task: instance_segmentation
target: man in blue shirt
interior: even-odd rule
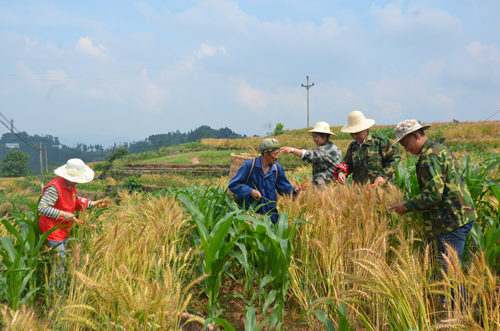
[[[247,210],[254,200],[258,200],[265,205],[261,206],[257,211],[263,214],[270,213],[274,225],[278,220],[278,215],[276,207],[276,190],[280,195],[297,193],[301,190],[294,188],[286,178],[284,168],[277,162],[278,158],[280,145],[277,139],[271,138],[266,138],[260,144],[259,149],[261,156],[255,159],[245,161],[230,182],[228,186],[229,190],[241,199],[241,203]]]

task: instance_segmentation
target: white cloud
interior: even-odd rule
[[[442,111],[452,111],[455,107],[455,100],[451,97],[443,94],[437,93],[439,94],[432,95],[428,97],[428,100],[431,105],[436,109],[440,109]]]
[[[495,44],[484,45],[476,41],[467,46],[467,50],[470,55],[475,58],[484,59],[500,64],[500,51],[497,49]]]
[[[217,53],[227,56],[228,54],[227,50],[223,46],[215,47],[208,44],[202,43],[199,49],[193,52],[193,54],[184,60],[180,61],[180,67],[183,69],[191,69],[194,67],[196,60],[200,60],[207,57],[213,57],[217,55]]]
[[[24,42],[27,48],[30,48],[35,47],[40,45],[40,42],[38,40],[34,40],[28,37],[24,37]]]
[[[405,82],[394,80],[383,80],[375,82],[369,82],[367,85],[367,92],[370,103],[366,112],[368,114],[374,114],[370,116],[375,117],[376,122],[387,122],[388,119],[401,118],[403,113],[402,99],[406,99],[400,92],[405,92],[405,88],[408,88],[407,82]]]
[[[297,88],[291,89],[281,88],[271,91],[267,91],[255,88],[246,82],[239,83],[235,89],[237,102],[249,110],[250,110],[261,115],[265,115],[269,116],[273,115],[281,115],[286,114],[287,118],[299,113],[300,113],[304,99],[302,91]]]
[[[140,74],[142,84],[140,88],[139,94],[139,98],[138,103],[140,108],[141,103],[146,105],[146,110],[154,112],[159,112],[165,105],[167,99],[167,95],[165,91],[161,89],[158,85],[152,82],[149,77],[146,69],[143,69]]]
[[[94,46],[92,40],[88,37],[84,37],[80,38],[75,47],[77,50],[86,54],[94,56],[107,56],[108,52],[107,48],[102,45],[100,45]]]
[[[261,110],[269,105],[270,96],[264,92],[257,89],[253,88],[247,83],[242,83],[237,89],[237,97],[239,102],[244,106],[250,109],[255,110]]]
[[[69,78],[65,71],[60,69],[48,69],[43,76],[47,80],[61,83],[65,83],[69,82]]]
[[[366,84],[366,90],[364,94],[368,96],[370,113],[377,114],[376,120],[380,123],[394,123],[405,118],[416,118],[425,122],[436,121],[448,121],[456,116],[457,104],[456,98],[458,91],[446,85],[443,81],[443,75],[446,63],[439,61],[431,61],[424,64],[414,73],[398,77],[388,77],[376,81],[372,81]]]
[[[195,52],[195,56],[199,59],[201,59],[208,56],[215,56],[218,50],[222,55],[227,55],[227,50],[223,47],[216,47],[203,43],[198,51]]]
[[[333,83],[326,83],[318,84],[311,89],[312,110],[311,115],[312,122],[319,121],[326,121],[333,125],[339,125],[345,121],[349,112],[355,109],[366,110],[366,103],[355,91],[332,82]],[[301,104],[305,105],[305,90],[303,92]]]
[[[392,34],[398,34],[403,33],[409,30],[430,31],[437,33],[443,30],[455,32],[461,28],[462,24],[460,20],[449,13],[439,9],[433,8],[415,7],[408,10],[404,11],[398,6],[394,4],[388,4],[382,8],[372,5],[371,10],[379,25],[385,33]]]

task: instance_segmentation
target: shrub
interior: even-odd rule
[[[29,160],[29,154],[16,150],[12,150],[6,155],[4,160],[2,163],[2,176],[7,177],[19,177],[26,176],[28,172]]]
[[[281,123],[277,123],[275,128],[273,132],[273,135],[280,135],[284,133],[284,129],[283,131],[284,125]]]
[[[141,179],[133,176],[124,179],[122,187],[126,190],[131,193],[135,191],[140,192],[144,191],[143,190],[143,184]]]

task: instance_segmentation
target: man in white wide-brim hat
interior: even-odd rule
[[[335,136],[327,122],[317,122],[313,129],[307,131],[311,133],[313,142],[319,147],[315,150],[309,150],[285,146],[281,148],[281,152],[286,155],[290,153],[301,158],[307,162],[312,163],[313,173],[313,177],[312,182],[317,188],[321,188],[330,183],[335,179],[334,170],[342,161],[342,154],[340,149],[330,141],[330,136]]]
[[[439,265],[446,271],[445,255],[447,250],[446,243],[456,252],[460,261],[465,246],[466,238],[477,216],[471,196],[458,162],[448,148],[442,144],[426,136],[424,130],[432,126],[422,125],[414,119],[399,122],[395,128],[396,139],[407,151],[420,157],[416,166],[416,172],[420,189],[420,193],[407,201],[394,204],[388,208],[397,212],[402,215],[408,212],[422,212],[424,217],[424,225],[426,234],[431,242],[437,241],[437,249],[439,253]]]
[[[38,208],[40,214],[39,227],[44,234],[51,231],[47,238],[49,247],[57,247],[61,258],[64,259],[66,255],[66,240],[69,236],[71,225],[74,221],[80,221],[74,216],[75,211],[95,207],[100,207],[108,204],[108,199],[93,201],[77,196],[75,183],[87,183],[93,180],[94,174],[93,170],[89,167],[80,159],[69,159],[66,164],[55,169],[54,172],[57,176],[44,187]],[[62,264],[56,267],[55,273],[60,275],[63,271]],[[54,230],[55,226],[60,228]]]
[[[390,142],[388,138],[381,134],[370,132],[369,129],[375,124],[375,120],[366,118],[362,112],[355,110],[348,115],[348,122],[340,131],[349,133],[355,141],[350,144],[344,157],[344,162],[335,169],[335,176],[341,184],[345,184],[347,175],[352,174],[353,182],[361,184],[369,183],[373,186],[384,185],[390,178],[396,169],[401,159],[400,153],[397,147],[393,146]]]

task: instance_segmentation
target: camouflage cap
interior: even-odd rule
[[[259,147],[259,151],[262,152],[266,150],[271,151],[275,150],[280,148],[280,144],[278,140],[273,138],[266,138],[260,143]]]
[[[431,127],[431,125],[422,125],[415,119],[410,119],[408,120],[402,121],[398,123],[394,129],[396,137],[396,139],[393,145],[397,143],[403,139],[407,135],[420,129],[424,129],[424,130]]]

